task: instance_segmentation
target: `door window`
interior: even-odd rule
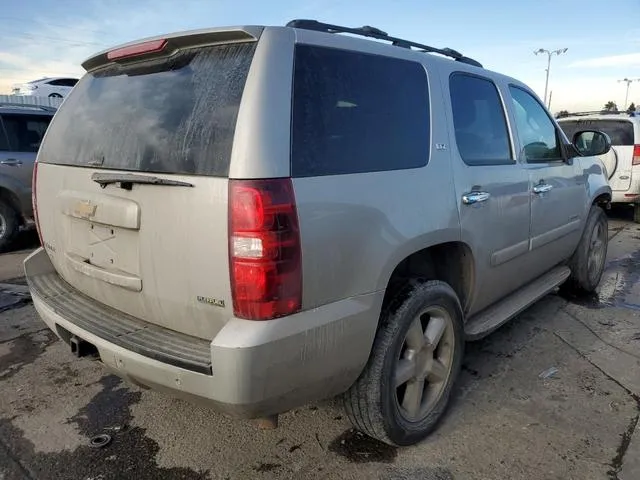
[[[487,79],[475,76],[457,73],[450,77],[450,91],[456,140],[460,155],[465,163],[469,165],[496,165],[513,163],[506,120],[503,106],[497,88],[493,82]]]
[[[2,118],[0,118],[0,151],[6,151],[10,150],[8,141],[2,121]]]
[[[558,134],[555,126],[544,108],[532,95],[517,87],[511,86],[510,91],[512,97],[518,133],[526,162],[540,162],[557,161],[563,159]]]
[[[3,115],[3,123],[8,137],[11,150],[22,152],[37,152],[40,146],[42,139],[51,119],[51,116],[37,115]]]

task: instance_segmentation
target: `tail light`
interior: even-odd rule
[[[302,283],[301,246],[297,212],[291,179],[272,179],[268,180],[230,180],[229,193],[229,238],[230,272],[234,311],[237,317],[254,320],[266,320],[297,313],[301,307]]]
[[[640,145],[634,145],[633,154],[632,165],[640,165]]]
[[[34,164],[32,176],[32,204],[34,219],[36,226],[37,231],[41,246],[44,245],[41,232],[39,221],[37,203],[37,187],[38,165],[37,160]]]

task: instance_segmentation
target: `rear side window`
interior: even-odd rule
[[[319,47],[300,45],[296,47],[292,128],[292,176],[297,177],[320,176],[417,168],[426,165],[429,156],[430,134],[430,110],[427,77],[423,66],[419,63],[393,58]]]
[[[450,76],[450,92],[456,141],[462,160],[469,165],[496,165],[513,163],[507,126],[504,110],[497,88],[493,82],[485,78],[459,73]]]
[[[57,113],[39,159],[46,163],[132,171],[220,176],[228,176],[231,151],[238,111],[244,87],[255,48],[255,43],[216,46],[185,50],[162,62],[147,62],[130,66],[112,65],[86,75],[78,83]]]
[[[2,122],[8,138],[8,149],[13,151],[22,152],[37,152],[41,144],[44,135],[50,122],[52,117],[41,115],[26,115],[2,114]],[[0,138],[0,149],[2,149],[2,141]]]
[[[619,146],[629,146],[634,145],[634,128],[631,122],[624,120],[577,120],[575,121],[562,121],[558,123],[570,141],[572,140],[575,133],[582,130],[597,130],[607,134],[610,137],[612,145]]]

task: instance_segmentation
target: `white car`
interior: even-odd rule
[[[21,84],[17,84],[13,86],[13,94],[54,98],[63,98],[69,93],[78,81],[76,78],[60,77],[56,77],[52,78],[44,78]]]
[[[612,148],[609,153],[601,157],[606,169],[612,191],[612,203],[633,205],[635,222],[640,223],[640,113],[588,113],[586,114],[572,114],[557,121],[570,141],[575,132],[583,130],[596,130],[606,133],[611,139]]]

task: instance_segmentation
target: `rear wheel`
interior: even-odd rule
[[[634,204],[633,207],[633,218],[635,223],[640,223],[640,204]]]
[[[397,298],[393,308],[389,309],[383,316],[368,363],[357,381],[344,396],[345,411],[355,427],[370,436],[393,445],[410,445],[424,439],[434,428],[445,411],[453,385],[460,371],[464,350],[463,316],[459,301],[453,289],[446,283],[439,281],[428,281],[414,286]]]
[[[52,93],[47,97],[52,98],[62,98],[62,95],[58,93]]]
[[[4,251],[10,244],[19,231],[19,226],[18,215],[13,208],[4,201],[0,200],[0,251]]]
[[[578,294],[586,294],[594,292],[600,281],[605,266],[608,243],[608,222],[605,212],[599,207],[595,205],[591,208],[581,240],[569,263],[571,274],[567,282],[563,285],[563,289]]]

